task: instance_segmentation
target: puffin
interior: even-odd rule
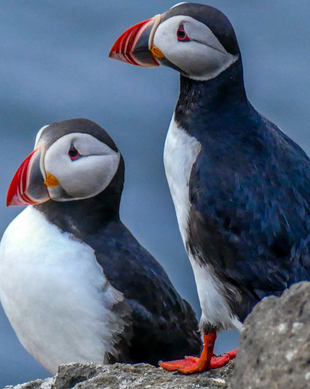
[[[129,363],[145,362],[156,365],[159,359],[164,360],[182,357],[184,352],[200,354],[201,340],[197,330],[197,320],[191,307],[176,291],[163,268],[137,240],[120,220],[119,209],[124,180],[124,162],[121,154],[114,142],[104,129],[92,121],[81,118],[58,121],[43,127],[37,134],[34,151],[22,162],[11,183],[7,197],[7,205],[28,205],[13,221],[4,232],[0,247],[0,298],[5,312],[21,343],[30,354],[51,373],[55,374],[59,365],[72,362],[93,362],[106,364],[118,361]]]
[[[177,217],[180,233],[194,273],[202,313],[199,330],[203,333],[204,344],[200,358],[192,357],[160,364],[164,368],[190,374],[222,366],[235,357],[237,349],[218,357],[214,356],[213,351],[217,332],[233,328],[241,329],[245,319],[259,301],[269,295],[279,296],[295,282],[310,281],[310,161],[305,152],[273,123],[256,111],[247,98],[244,84],[241,54],[234,30],[228,18],[220,11],[210,6],[193,3],[180,3],[165,12],[131,27],[118,38],[111,49],[110,57],[130,64],[146,67],[168,66],[180,73],[180,92],[166,138],[164,150],[164,166]]]

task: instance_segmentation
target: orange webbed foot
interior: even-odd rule
[[[200,358],[189,356],[185,357],[184,359],[166,362],[160,362],[159,365],[166,370],[171,371],[177,371],[181,373],[186,374],[200,373],[207,370],[221,367],[225,365],[232,359],[236,358],[237,349],[218,357],[213,355],[214,344],[216,337],[216,333],[207,334],[209,335],[204,334],[204,346]]]
[[[204,368],[200,362],[200,359],[196,357],[190,356],[186,356],[184,359],[171,361],[167,362],[163,362],[159,363],[159,367],[160,366],[166,370],[171,371],[177,371],[184,374],[191,374],[204,371]]]
[[[219,368],[227,364],[228,362],[236,357],[236,354],[237,350],[233,350],[233,351],[226,353],[220,356],[213,356],[211,359],[210,364],[208,369],[212,369]]]

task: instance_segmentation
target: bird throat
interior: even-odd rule
[[[180,92],[175,111],[175,121],[185,130],[190,134],[198,138],[195,133],[204,130],[208,124],[213,124],[218,128],[222,125],[219,123],[229,120],[229,116],[241,114],[245,110],[249,110],[249,105],[243,83],[243,74],[241,58],[239,58],[234,64],[213,79],[202,81],[193,80],[182,75],[180,77]]]

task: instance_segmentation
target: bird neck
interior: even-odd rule
[[[54,224],[63,231],[71,233],[79,239],[82,239],[87,236],[95,234],[100,230],[107,227],[112,222],[119,221],[119,210],[123,186],[122,182],[123,178],[119,177],[115,177],[107,188],[96,196],[89,199],[60,202],[50,200],[42,204],[34,205],[34,207],[44,214],[46,218],[50,223]]]
[[[251,106],[248,102],[243,82],[243,74],[241,57],[236,62],[213,79],[202,81],[193,80],[181,75],[180,89],[180,93],[175,112],[175,120],[187,131],[191,134],[202,125],[205,129],[207,125],[211,129],[213,124],[218,131],[221,122],[226,123],[232,119],[249,112]]]

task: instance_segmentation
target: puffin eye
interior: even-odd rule
[[[81,158],[81,156],[77,149],[73,146],[71,146],[68,152],[68,156],[69,156],[71,160],[75,160],[79,158],[80,156]]]
[[[178,41],[186,42],[191,40],[190,39],[187,34],[185,30],[183,25],[180,25],[177,31],[177,35]]]

